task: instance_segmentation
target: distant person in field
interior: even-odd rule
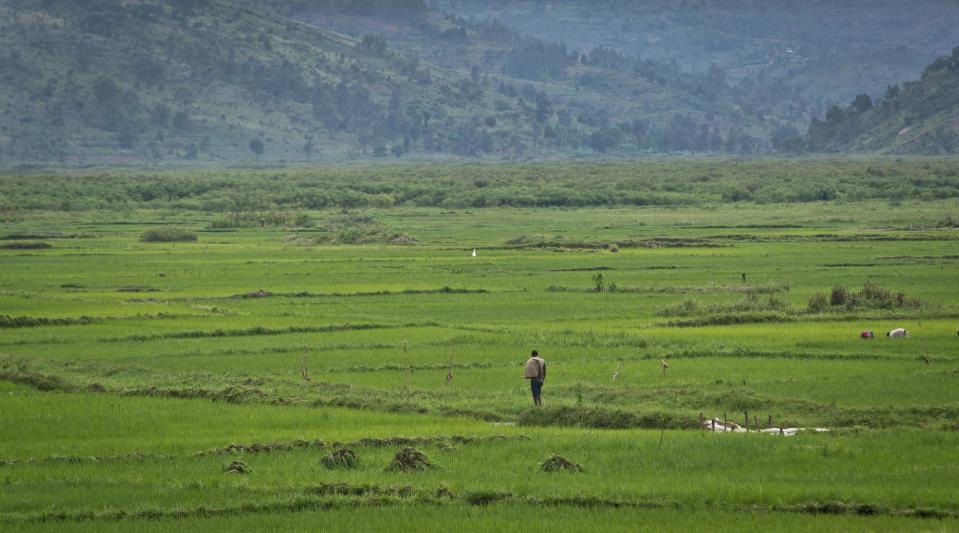
[[[541,407],[542,405],[541,393],[542,387],[546,377],[546,363],[544,359],[539,356],[538,351],[533,350],[530,357],[526,363],[524,377],[530,381],[531,388],[534,404]]]

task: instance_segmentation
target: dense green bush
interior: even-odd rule
[[[674,160],[667,163],[655,161],[434,164],[430,165],[398,164],[387,167],[347,164],[325,168],[321,174],[310,168],[286,168],[278,170],[240,169],[189,172],[161,171],[146,175],[127,171],[90,175],[31,174],[0,176],[0,204],[16,205],[19,210],[53,209],[66,210],[132,208],[175,208],[219,213],[230,224],[260,225],[259,216],[247,221],[247,213],[284,213],[282,224],[294,223],[292,212],[303,209],[414,206],[459,208],[474,207],[572,207],[618,205],[690,205],[717,202],[809,202],[850,199],[883,199],[899,201],[923,198],[933,189],[937,198],[959,198],[959,176],[955,175],[956,159],[915,159],[831,160],[827,159],[755,160],[742,162]]]
[[[908,297],[902,292],[893,293],[875,283],[866,283],[860,291],[856,292],[850,291],[846,288],[841,286],[834,287],[831,291],[829,296],[820,293],[813,296],[807,304],[807,311],[816,312],[844,310],[851,311],[859,309],[884,309],[888,310],[908,308],[917,309],[922,307],[923,303],[917,298]]]
[[[313,220],[309,215],[275,211],[235,211],[226,215],[218,217],[211,222],[210,229],[226,229],[260,227],[277,227],[282,226],[313,227]]]
[[[829,300],[829,304],[832,306],[841,306],[846,304],[849,298],[849,292],[845,287],[837,286],[832,289]]]

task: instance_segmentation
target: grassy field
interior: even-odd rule
[[[480,530],[687,530],[708,521],[720,530],[958,530],[959,352],[956,264],[959,259],[959,228],[937,222],[957,219],[957,200],[845,201],[769,204],[703,202],[696,206],[462,209],[413,206],[302,211],[311,224],[216,228],[220,213],[164,207],[117,210],[12,210],[3,215],[0,247],[0,521],[16,530],[235,530],[239,529],[448,530],[451,525]],[[830,429],[791,437],[700,431],[699,414],[741,423]],[[544,409],[533,409],[521,365],[534,347],[549,361]],[[437,468],[413,473],[383,471],[400,449],[410,446],[426,454]],[[144,232],[172,227],[196,234],[194,242],[142,242]],[[327,469],[321,461],[340,445],[360,456],[356,469]],[[582,465],[583,473],[543,473],[540,464],[555,453]],[[326,236],[346,232],[376,237],[348,245]],[[911,338],[888,339],[886,331],[906,327]],[[864,328],[876,331],[873,341],[858,338]]]

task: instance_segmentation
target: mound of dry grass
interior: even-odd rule
[[[551,473],[554,472],[583,472],[583,467],[559,455],[553,455],[540,464],[540,471]]]
[[[436,467],[429,460],[426,455],[410,447],[406,447],[398,452],[385,470],[389,472],[411,472],[428,470]]]

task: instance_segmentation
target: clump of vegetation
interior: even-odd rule
[[[197,456],[212,455],[218,455],[242,453],[270,453],[280,451],[288,451],[297,449],[324,448],[326,445],[321,439],[309,440],[295,440],[289,443],[277,442],[272,442],[245,444],[231,444],[225,447],[213,449],[198,453]],[[256,383],[256,379],[252,382]]]
[[[673,306],[671,306],[666,308],[659,313],[662,316],[691,316],[699,312],[700,307],[697,301],[692,298],[688,298],[681,303]]]
[[[17,250],[27,250],[46,249],[53,248],[50,244],[43,242],[13,242],[0,245],[0,249]]]
[[[426,455],[411,447],[407,447],[397,452],[393,459],[385,469],[388,472],[412,472],[429,470],[435,468]]]
[[[697,427],[695,423],[680,416],[664,412],[646,411],[641,414],[619,409],[613,409],[606,407],[571,406],[530,409],[521,413],[517,421],[518,425],[525,426],[556,427],[577,427],[603,429],[627,429],[632,428],[655,429],[692,429]]]
[[[246,474],[251,472],[250,466],[241,461],[232,461],[229,465],[225,467],[225,472],[229,473],[242,474]]]
[[[267,298],[273,296],[273,293],[269,291],[260,289],[254,291],[248,292],[238,296],[243,299],[252,299]]]
[[[158,228],[149,230],[143,233],[140,238],[140,242],[146,242],[150,243],[159,242],[193,242],[197,241],[197,237],[196,233],[181,229],[175,228]]]
[[[152,287],[145,286],[139,285],[129,285],[125,286],[117,287],[116,291],[123,293],[132,293],[155,292],[159,292],[159,289]]]
[[[30,240],[37,239],[58,238],[60,235],[49,233],[32,233],[27,232],[23,233],[11,233],[0,236],[0,240]]]
[[[296,215],[293,221],[294,226],[304,228],[309,228],[314,226],[314,221],[309,215],[305,213],[300,214]]]
[[[352,449],[345,447],[338,447],[324,457],[321,461],[324,466],[329,469],[357,469],[360,465],[360,461],[358,456]]]
[[[467,494],[465,498],[467,503],[475,506],[488,505],[495,502],[507,500],[515,496],[511,493],[507,492],[487,491],[479,491]]]
[[[605,243],[575,240],[565,237],[555,237],[539,234],[541,235],[521,235],[507,240],[505,244],[509,246],[524,248],[559,248],[582,249],[600,249],[606,247]]]
[[[959,217],[954,216],[949,214],[935,224],[935,228],[959,228]]]
[[[689,327],[720,326],[738,324],[775,323],[789,322],[795,319],[792,315],[782,313],[774,312],[772,313],[733,313],[709,315],[681,320],[671,321],[667,324],[671,327]]]
[[[739,313],[751,313],[767,311],[780,312],[789,312],[789,303],[771,293],[765,298],[760,298],[757,292],[747,292],[740,301],[730,304],[713,304],[704,306],[699,304],[695,299],[689,298],[679,304],[665,308],[658,314],[669,317],[683,317],[703,315]]]
[[[314,221],[308,214],[277,211],[235,211],[215,219],[209,225],[209,229],[224,229],[266,227],[282,227],[286,226],[304,228],[314,227]]]
[[[553,455],[540,464],[540,470],[547,473],[562,472],[583,472],[584,470],[582,466],[559,455]]]
[[[419,241],[415,238],[406,234],[400,233],[395,233],[390,237],[389,241],[391,244],[404,245],[408,245],[415,244]]]
[[[44,326],[77,325],[87,324],[102,320],[94,317],[83,316],[76,318],[56,318],[0,315],[0,329]]]
[[[605,277],[602,273],[598,273],[592,276],[592,280],[594,285],[593,290],[595,292],[615,292],[619,289],[615,282],[607,282]]]
[[[917,309],[923,306],[922,301],[916,298],[908,297],[902,292],[893,293],[875,283],[866,283],[860,291],[856,292],[851,291],[841,286],[833,287],[828,296],[819,292],[808,301],[807,308],[809,312],[841,311],[842,310],[851,311],[859,309]]]
[[[384,225],[380,223],[370,216],[360,215],[342,215],[331,220],[328,228],[333,237],[333,241],[340,244],[359,244],[377,242],[383,241],[386,230]]]
[[[506,246],[521,248],[546,248],[600,250],[605,249],[616,253],[621,248],[670,248],[703,247],[708,248],[728,246],[728,244],[717,242],[710,238],[686,237],[657,237],[649,239],[637,240],[624,239],[613,244],[603,241],[579,240],[563,236],[533,235],[521,235],[505,241]]]
[[[602,292],[606,289],[606,284],[604,276],[602,273],[596,273],[592,278],[594,285],[594,290],[597,292]]]
[[[310,246],[321,244],[343,244],[347,245],[381,243],[403,245],[409,245],[418,243],[416,238],[407,234],[391,230],[371,216],[345,213],[331,218],[317,236],[309,236],[296,235],[285,237],[284,241],[295,245]]]
[[[442,498],[451,499],[455,498],[455,494],[450,488],[447,482],[443,481],[433,494],[437,498]]]

